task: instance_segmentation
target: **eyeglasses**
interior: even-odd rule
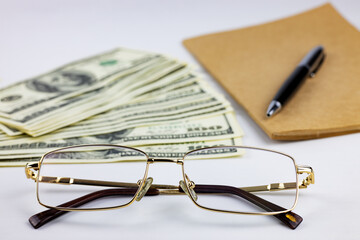
[[[138,149],[123,146],[102,144],[104,145],[82,145],[63,148],[46,153],[37,163],[27,163],[25,170],[27,177],[36,181],[37,200],[42,205],[50,209],[30,217],[29,221],[34,228],[38,228],[50,221],[70,211],[88,211],[120,208],[128,206],[135,201],[140,201],[143,196],[169,194],[186,194],[198,207],[208,210],[227,213],[261,215],[273,215],[293,230],[303,221],[301,217],[293,212],[297,202],[299,189],[314,183],[314,174],[311,167],[296,165],[295,161],[291,156],[276,151],[252,147],[238,146],[228,146],[201,148],[188,152],[180,158],[175,158],[182,153],[174,153],[170,154],[172,158],[159,158],[159,153],[146,153]],[[160,162],[176,163],[181,166],[183,179],[176,185],[152,184],[154,178],[148,177],[149,165]],[[299,181],[298,174],[308,174],[303,180]]]

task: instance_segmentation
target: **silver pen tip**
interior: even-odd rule
[[[270,110],[272,111],[267,112],[266,116],[267,114],[267,117],[271,117],[274,113],[276,111]]]
[[[281,103],[277,101],[272,101],[269,105],[269,106],[267,110],[266,116],[269,118],[270,117],[276,113],[281,109]]]

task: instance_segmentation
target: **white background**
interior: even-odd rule
[[[242,108],[227,96],[233,104],[239,121],[245,132],[244,144],[278,150],[294,156],[298,163],[311,165],[316,171],[316,184],[301,192],[296,212],[304,218],[303,223],[295,230],[290,230],[273,217],[257,216],[248,216],[214,213],[197,208],[186,196],[170,196],[146,197],[127,208],[117,210],[100,212],[70,213],[37,230],[33,229],[27,221],[28,217],[45,209],[38,205],[35,196],[35,184],[25,178],[23,168],[0,168],[0,229],[1,239],[60,239],[67,238],[76,239],[268,239],[360,239],[359,217],[360,181],[359,171],[360,167],[359,151],[360,135],[354,134],[323,139],[292,142],[271,141],[247,115]],[[181,43],[183,39],[203,34],[249,26],[282,18],[320,5],[325,2],[320,0],[276,1],[107,1],[0,1],[0,76],[3,86],[40,74],[68,62],[120,46],[157,52],[168,54],[191,63],[196,63],[195,59],[188,53]],[[340,0],[331,2],[348,21],[360,30],[360,1]],[[156,164],[151,166],[150,176],[156,179],[166,171],[167,176],[158,181],[175,183],[181,178],[179,165],[170,164]],[[217,84],[211,76],[200,67],[205,79],[221,92],[225,93]]]

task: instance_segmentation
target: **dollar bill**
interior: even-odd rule
[[[73,125],[47,135],[35,138],[28,136],[16,137],[18,138],[10,137],[5,141],[1,141],[1,144],[12,144],[28,142],[46,141],[76,137],[87,135],[105,134],[113,131],[114,129],[121,130],[131,127],[135,127],[148,126],[158,124],[166,124],[183,119],[187,120],[207,117],[233,111],[229,103],[219,96],[217,97],[204,93],[197,95],[179,96],[174,96],[170,99],[157,99],[153,101],[140,102],[132,104],[128,104],[113,114],[99,117]],[[199,99],[194,100],[194,96]]]
[[[50,101],[60,100],[83,93],[87,91],[93,90],[102,86],[114,77],[124,76],[144,67],[152,60],[159,57],[159,55],[150,53],[126,49],[117,49],[112,51],[85,59],[68,64],[53,71],[7,87],[0,90],[0,116],[11,118],[11,116],[32,108],[36,108]]]
[[[30,135],[35,136],[39,136],[54,130],[68,125],[75,122],[82,120],[99,113],[107,111],[124,103],[124,102],[128,102],[140,95],[142,91],[149,91],[148,89],[152,87],[151,83],[140,89],[132,90],[134,89],[125,88],[119,89],[106,92],[106,96],[107,95],[113,96],[106,98],[103,102],[97,101],[95,104],[84,98],[87,101],[85,105],[78,105],[77,109],[70,105],[71,110],[65,111],[69,109],[63,109],[59,112],[62,116],[59,122],[59,116],[56,115],[51,117],[48,117],[42,120],[34,122],[35,126],[30,123],[28,125],[31,129],[31,131],[27,131]],[[180,75],[173,74],[172,78],[176,78],[180,77],[188,72],[188,68],[181,71]],[[64,118],[64,114],[68,114],[68,116]],[[148,79],[143,78],[143,81]],[[77,113],[74,116],[74,112]],[[173,79],[169,79],[172,81]]]
[[[77,96],[59,101],[42,104],[42,108],[33,109],[16,114],[16,116],[12,116],[12,119],[0,118],[1,122],[11,127],[19,130],[33,136],[38,136],[78,121],[103,111],[105,111],[113,107],[120,101],[127,101],[131,98],[130,94],[134,96],[134,90],[139,86],[145,85],[154,81],[169,73],[183,68],[184,64],[171,60],[166,61],[154,66],[146,68],[128,77],[122,78],[118,78],[110,83],[110,84],[89,92],[83,93]],[[42,127],[43,122],[49,122],[57,120],[58,124],[53,124],[53,128],[44,131]],[[72,117],[61,119],[62,114],[71,109]],[[172,77],[179,77],[175,74],[172,74]],[[188,70],[187,70],[182,73],[187,74]],[[143,77],[145,73],[149,77]],[[84,113],[80,115],[75,113]],[[158,69],[157,73],[154,69]]]
[[[68,146],[88,144],[111,144],[140,147],[154,157],[177,157],[200,146],[241,145],[242,131],[235,118],[230,103],[221,95],[217,93],[196,74],[187,64],[162,55],[133,50],[119,49],[113,51],[69,64],[51,72],[9,87],[0,91],[0,107],[2,98],[9,102],[0,112],[0,166],[21,166],[30,161],[36,161],[46,152]],[[68,91],[54,93],[50,89],[26,102],[22,100],[35,94],[33,89],[24,90],[29,84],[46,78],[62,82],[63,78],[55,79],[59,76],[73,78],[78,75],[60,75],[69,70],[91,73],[95,81],[85,86],[73,87]],[[1,94],[10,94],[20,89],[25,97],[18,100],[5,97]],[[85,158],[88,162],[100,160],[90,155]]]
[[[229,103],[220,95],[215,93],[199,80],[196,85],[191,86],[178,89],[166,93],[159,96],[153,97],[147,100],[135,101],[134,103],[124,104],[109,111],[95,116],[91,118],[43,136],[41,140],[50,140],[80,136],[92,134],[98,134],[110,132],[115,128],[119,130],[128,127],[135,127],[143,125],[159,124],[162,122],[172,121],[186,117],[189,118],[203,117],[206,115],[213,115],[233,111]],[[33,138],[25,135],[21,137],[8,137],[7,141],[11,142],[15,140],[18,142],[36,141],[37,138]],[[2,136],[1,141],[6,141],[6,137]],[[46,129],[47,125],[45,123],[42,127]],[[56,123],[50,122],[50,127]]]
[[[135,128],[129,128],[104,134],[93,135],[78,137],[62,139],[51,141],[41,141],[41,138],[36,141],[30,141],[26,143],[21,143],[6,145],[3,141],[0,145],[0,155],[4,155],[19,154],[44,152],[67,146],[86,144],[106,143],[111,144],[117,144],[129,146],[157,144],[163,144],[189,142],[200,141],[207,141],[241,137],[243,133],[240,127],[237,125],[235,117],[231,112],[226,114],[218,115],[203,119],[185,120],[181,120],[167,124],[154,125]]]
[[[151,123],[171,121],[181,118],[188,117],[188,118],[197,116],[201,117],[206,114],[212,114],[227,111],[232,111],[229,102],[219,96],[211,95],[203,93],[193,97],[192,96],[170,99],[165,100],[167,101],[156,100],[143,102],[141,103],[129,104],[120,109],[119,108],[109,114],[102,114],[88,120],[83,121],[47,135],[52,138],[61,137],[72,135],[75,136],[78,134],[87,134],[96,131],[102,133],[121,126],[125,123],[135,125],[138,123]]]
[[[150,90],[146,92],[146,91],[141,95],[136,98],[138,101],[143,100],[150,99],[156,96],[163,95],[170,92],[173,94],[176,94],[172,92],[175,90],[178,90],[183,88],[187,88],[183,91],[194,91],[193,87],[198,87],[201,79],[200,79],[196,76],[192,74],[189,74],[189,75],[179,79],[175,81],[172,84],[168,84],[164,86],[160,86],[157,88]],[[3,124],[0,124],[0,141],[11,139],[16,136],[23,135],[24,135],[24,133],[16,129],[10,127]],[[50,121],[44,123],[44,127],[48,124],[55,124]],[[203,81],[201,81],[201,85],[205,85]]]
[[[11,127],[31,135],[36,134],[36,126],[41,125],[41,120],[47,120],[51,116],[54,118],[58,117],[61,113],[71,108],[74,111],[78,111],[83,112],[87,109],[91,108],[111,102],[115,97],[113,93],[130,92],[131,88],[135,88],[140,84],[146,84],[146,81],[150,82],[155,78],[162,74],[165,75],[177,69],[184,67],[184,64],[178,62],[170,59],[166,59],[162,58],[162,60],[158,60],[157,64],[153,64],[142,69],[130,75],[130,77],[125,77],[120,73],[108,76],[111,80],[107,79],[103,82],[92,87],[90,92],[89,87],[87,90],[77,91],[75,96],[70,97],[71,93],[65,98],[63,97],[46,99],[47,101],[39,101],[40,103],[31,105],[31,107],[22,107],[22,111],[13,111],[11,115],[0,117],[1,122]],[[144,78],[144,74],[152,77],[149,78]],[[67,122],[62,122],[67,125],[70,119],[67,119]],[[27,91],[23,91],[22,94],[26,95]],[[134,81],[135,76],[140,78]],[[76,87],[71,86],[72,89],[76,89]],[[7,93],[10,89],[5,89]],[[61,82],[61,86],[65,85]],[[76,119],[73,122],[80,120]]]
[[[242,143],[241,138],[231,138],[227,139],[224,139],[212,141],[206,141],[190,142],[170,144],[153,145],[149,145],[135,146],[135,148],[139,149],[147,153],[149,157],[158,158],[172,158],[176,159],[181,158],[188,152],[197,149],[207,147],[224,146],[241,145]],[[28,163],[35,162],[39,161],[42,155],[46,153],[47,152],[42,153],[24,155],[14,155],[13,158],[1,158],[4,156],[0,156],[0,167],[17,167],[24,166]],[[81,156],[73,156],[71,160],[65,159],[61,162],[78,163],[85,163],[102,162],[109,157],[98,155],[92,155],[90,154],[86,155],[86,159],[83,158],[84,154],[78,154]],[[230,153],[216,154],[209,152],[206,158],[228,157],[234,155],[234,153]]]

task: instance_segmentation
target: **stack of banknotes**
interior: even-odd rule
[[[185,63],[164,55],[121,48],[71,63],[39,76],[9,86],[0,90],[0,166],[23,166],[28,162],[37,161],[46,152],[66,146],[85,144],[114,144],[139,148],[156,157],[181,157],[184,153],[200,147],[226,145],[241,145],[242,131],[235,118],[232,107],[224,97],[214,91],[195,73],[193,68]]]

